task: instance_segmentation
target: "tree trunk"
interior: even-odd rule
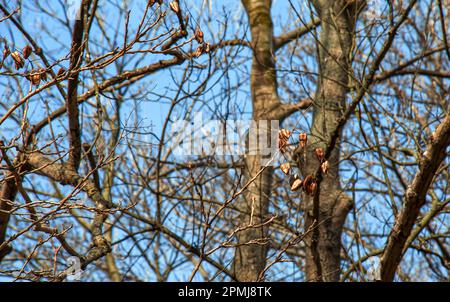
[[[6,238],[6,234],[10,217],[10,212],[18,191],[15,178],[13,172],[7,174],[8,180],[1,186],[0,195],[0,264],[4,257],[8,255],[11,251],[11,246],[5,244]]]
[[[273,44],[273,28],[270,14],[271,0],[242,0],[248,16],[252,35],[253,58],[251,76],[251,89],[253,110],[252,117],[254,121],[278,119],[274,114],[278,111],[280,103],[277,92],[277,88]],[[234,262],[234,270],[236,277],[239,281],[257,281],[266,264],[267,246],[261,239],[265,237],[265,227],[251,227],[237,233],[239,247],[236,250]],[[261,224],[267,216],[269,204],[273,169],[267,166],[247,189],[244,195],[244,199],[237,204],[244,213],[239,218],[239,227],[247,227],[251,220],[253,225]],[[244,184],[255,177],[263,167],[261,164],[263,157],[258,149],[255,155],[246,155],[244,173]],[[267,137],[270,137],[270,129],[266,128]]]
[[[318,45],[318,56],[319,76],[315,98],[312,127],[307,148],[297,157],[300,159],[299,166],[304,176],[314,175],[320,164],[315,153],[316,148],[326,149],[326,144],[332,132],[336,127],[338,119],[342,116],[345,110],[349,79],[352,73],[351,64],[351,56],[355,33],[355,25],[359,9],[354,1],[318,0],[320,1],[312,1],[321,20],[320,41]],[[306,278],[310,281],[339,281],[340,272],[341,233],[348,213],[352,206],[352,201],[342,191],[340,186],[339,169],[340,148],[339,141],[328,159],[330,169],[319,184],[315,197],[305,196],[304,200],[305,218],[305,231],[311,230],[305,239],[306,249]]]

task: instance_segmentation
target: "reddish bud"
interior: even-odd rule
[[[310,186],[313,181],[313,179],[311,175],[306,176],[303,182],[303,187],[304,191],[308,194],[310,194]]]
[[[291,134],[291,133],[289,130],[285,129],[281,129],[279,132],[279,139],[278,146],[281,152],[283,153],[286,151],[286,147],[288,143],[288,140]]]
[[[180,11],[179,5],[178,2],[174,1],[174,2],[169,3],[169,5],[172,10],[173,11],[178,14]]]
[[[9,48],[8,45],[5,44],[5,46],[3,52],[3,60],[7,58],[10,54],[11,53]]]
[[[28,81],[29,79],[33,85],[38,86],[39,86],[41,79],[41,73],[38,71],[34,71],[34,70],[30,72],[30,73],[27,77]]]
[[[285,140],[281,140],[281,138],[278,142],[278,147],[281,153],[285,153],[286,151],[287,141]]]
[[[302,180],[298,179],[295,179],[292,184],[291,186],[291,190],[294,191],[296,191],[301,188],[302,184]]]
[[[47,72],[45,68],[41,68],[40,70],[39,68],[40,75],[42,80],[46,82],[47,80]]]
[[[279,132],[279,138],[282,139],[287,140],[291,136],[291,132],[289,130],[285,129],[281,129]]]
[[[309,188],[309,193],[311,196],[315,196],[314,195],[317,189],[317,183],[314,181],[310,183]]]
[[[209,53],[210,51],[210,43],[205,43],[204,48],[205,53]]]
[[[195,31],[195,38],[198,43],[201,44],[204,42],[204,35],[200,28],[198,26]]]
[[[329,170],[329,165],[328,161],[324,161],[321,166],[321,169],[324,174],[327,175]]]
[[[307,142],[307,134],[305,133],[300,133],[299,138],[299,142],[301,147],[304,148],[306,146]]]
[[[58,78],[62,76],[64,76],[62,75],[66,72],[65,67],[64,69],[63,67],[59,69],[56,76]]]
[[[201,44],[200,47],[199,45],[193,55],[198,58],[199,57],[202,55],[203,51],[203,47]]]
[[[14,51],[16,52],[11,53],[11,55],[15,63],[15,67],[17,70],[24,67],[24,61],[19,52],[18,51]]]
[[[321,148],[316,148],[315,151],[315,153],[319,161],[322,162],[324,158],[325,154],[323,149]]]
[[[31,55],[32,51],[32,50],[31,46],[27,45],[23,48],[22,52],[24,59],[29,59],[27,58]]]
[[[285,163],[281,165],[280,168],[284,174],[289,175],[290,173],[290,171],[291,167],[289,163]]]

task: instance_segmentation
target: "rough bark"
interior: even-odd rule
[[[248,16],[252,40],[251,45],[253,52],[251,75],[252,119],[259,125],[260,121],[264,120],[268,121],[268,127],[263,127],[259,133],[269,139],[271,135],[270,120],[276,120],[281,121],[291,114],[310,105],[309,100],[303,100],[296,104],[286,104],[281,102],[278,95],[274,54],[275,50],[275,40],[273,36],[273,26],[270,13],[271,5],[271,0],[242,0]],[[238,219],[239,225],[246,227],[251,221],[253,226],[263,224],[268,212],[273,170],[270,166],[264,167],[261,150],[256,150],[255,154],[245,156],[244,183],[254,179],[245,192],[244,199],[238,205],[244,213]],[[234,270],[238,281],[257,281],[266,264],[267,248],[267,243],[261,240],[266,237],[265,228],[261,227],[250,227],[238,233],[238,242],[239,246],[236,251],[234,262]],[[297,29],[295,36],[299,37],[310,29]],[[286,44],[284,38],[280,38],[278,43]],[[265,167],[262,173],[259,172]]]
[[[273,131],[270,127],[270,121],[277,120],[281,122],[288,116],[301,109],[309,108],[311,100],[301,100],[295,104],[289,104],[281,102],[277,89],[275,54],[276,50],[293,40],[301,37],[317,26],[318,20],[314,21],[303,28],[298,28],[286,35],[275,38],[273,34],[273,25],[270,12],[272,1],[268,0],[243,0],[242,2],[247,13],[251,32],[251,46],[253,51],[251,75],[252,119],[258,126],[260,121],[268,121],[266,126],[259,130],[259,135],[265,136],[269,140]],[[234,259],[234,273],[238,281],[258,281],[266,263],[268,243],[263,239],[267,237],[264,221],[268,218],[267,215],[270,202],[270,195],[273,170],[271,166],[264,166],[264,156],[259,149],[254,154],[245,156],[244,183],[251,182],[245,192],[244,197],[237,205],[243,214],[238,218],[239,226],[246,228],[237,234],[238,244]],[[251,221],[252,226],[248,227]]]
[[[273,47],[273,27],[270,14],[271,0],[244,0],[243,4],[247,12],[251,29],[253,53],[253,58],[251,74],[251,89],[253,109],[253,120],[257,122],[263,119],[269,120],[271,114],[280,103],[278,98]],[[266,236],[263,226],[258,228],[249,228],[238,233],[238,244],[243,244],[236,249],[234,267],[236,278],[240,281],[256,281],[266,265],[267,245],[254,242]],[[267,214],[269,203],[269,196],[271,188],[272,174],[272,167],[267,167],[252,183],[248,188],[239,206],[245,213],[238,218],[240,226],[250,225],[250,214],[253,213],[252,224],[260,224]],[[248,181],[258,174],[261,168],[262,157],[259,153],[245,158],[244,179]]]
[[[4,181],[1,187],[0,194],[0,262],[12,251],[12,247],[8,244],[6,244],[6,235],[11,214],[11,211],[18,192],[18,181],[21,181],[20,176],[21,170],[21,166],[17,167],[17,171],[15,171],[13,166],[17,164],[16,160],[13,164],[9,159],[3,141],[0,141],[0,157],[1,161],[6,161],[9,171],[5,173]]]
[[[105,200],[100,191],[92,181],[87,178],[81,176],[71,168],[70,164],[65,163],[60,164],[38,152],[34,152],[27,156],[26,162],[27,170],[47,177],[58,182],[62,185],[70,185],[75,188],[78,188],[85,192],[87,195],[95,204],[97,212],[95,214],[91,226],[91,231],[93,247],[89,252],[87,256],[81,259],[82,270],[90,263],[108,254],[111,250],[110,244],[104,234],[103,229],[104,223],[108,215],[108,210],[113,206],[109,200]],[[67,202],[65,200],[60,202]]]
[[[407,241],[412,231],[414,225],[420,213],[420,210],[426,201],[426,196],[438,169],[447,155],[446,149],[450,144],[450,114],[447,114],[446,118],[433,135],[433,141],[428,147],[419,165],[419,169],[411,184],[407,189],[404,197],[403,206],[392,230],[388,238],[387,243],[381,258],[381,266],[380,273],[382,281],[392,281],[399,264],[407,247]]]
[[[83,41],[83,36],[85,29],[85,24],[86,20],[84,18],[87,13],[91,0],[83,0],[80,6],[80,19],[75,20],[73,31],[71,48],[70,65],[69,72],[71,72],[71,76],[68,82],[66,105],[67,109],[69,123],[70,153],[69,151],[70,163],[73,169],[77,171],[80,164],[81,156],[81,135],[78,104],[77,100],[78,96],[77,90],[79,82],[79,72],[75,71],[81,66],[84,48]]]
[[[343,116],[346,108],[346,97],[348,90],[349,78],[352,73],[351,62],[351,56],[355,35],[355,25],[358,13],[362,7],[363,3],[352,1],[312,1],[321,21],[320,40],[318,44],[318,54],[319,76],[314,104],[313,121],[308,146],[298,154],[300,168],[304,176],[314,175],[320,164],[315,153],[316,148],[326,149],[326,145],[334,129],[336,129],[338,120]],[[348,213],[352,206],[352,201],[342,191],[340,185],[339,170],[340,144],[338,141],[328,160],[330,168],[328,174],[324,175],[314,197],[304,196],[305,222],[305,230],[313,229],[305,239],[306,249],[306,278],[310,281],[338,281],[340,274],[341,233]]]
[[[12,208],[13,203],[17,194],[17,188],[15,179],[13,173],[8,173],[6,177],[8,179],[2,186],[0,194],[0,246],[2,246],[5,241],[6,237],[6,233],[10,216],[10,212]],[[11,252],[11,247],[8,245],[6,245],[2,248],[0,248],[0,263],[3,259],[3,258]]]

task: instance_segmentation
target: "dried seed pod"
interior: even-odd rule
[[[56,77],[58,78],[62,76],[64,76],[62,75],[66,72],[65,68],[61,67],[58,71]]]
[[[163,1],[164,0],[151,0],[150,3],[150,7],[152,7],[155,3],[159,3],[157,4],[162,5]]]
[[[309,188],[309,193],[311,196],[315,196],[314,195],[317,189],[317,184],[314,180],[310,183]]]
[[[47,72],[45,68],[43,68],[39,69],[39,70],[41,77],[41,79],[46,82],[47,80]]]
[[[313,181],[313,179],[311,175],[308,175],[303,181],[303,190],[308,194],[310,194],[310,186]]]
[[[280,152],[284,153],[286,150],[286,145],[287,145],[286,141],[282,140],[279,140],[278,143],[278,148],[280,151]]]
[[[24,63],[25,63],[23,59],[18,51],[14,51],[16,52],[11,53],[11,55],[14,61],[15,65],[15,67],[17,70],[24,67]]]
[[[202,55],[203,51],[203,45],[200,45],[200,47],[199,45],[193,55],[198,58],[199,57]]]
[[[174,1],[170,3],[169,4],[169,5],[172,10],[173,11],[178,14],[180,11],[180,10],[178,2]]]
[[[298,174],[296,173],[292,175],[291,175],[289,179],[289,184],[291,187],[292,188],[294,184],[297,180],[301,180]],[[298,186],[298,181],[297,184]]]
[[[283,153],[286,151],[286,147],[288,143],[288,140],[291,134],[291,133],[289,130],[285,129],[281,129],[279,132],[279,139],[278,146],[279,150]]]
[[[290,171],[291,167],[289,163],[285,163],[281,165],[280,168],[284,174],[289,175],[290,173]]]
[[[32,51],[32,47],[30,45],[26,45],[23,49],[22,52],[24,59],[29,59],[27,58],[31,55]]]
[[[31,81],[33,85],[38,86],[39,86],[41,79],[41,78],[40,74],[36,74],[38,73],[34,74],[31,77]]]
[[[324,174],[327,175],[329,170],[329,165],[328,161],[324,161],[321,165],[321,169]]]
[[[208,43],[205,43],[205,50],[204,48],[205,53],[210,53],[210,43],[206,42]]]
[[[3,52],[3,60],[7,58],[10,54],[11,52],[8,46],[8,45],[5,44],[5,46]]]
[[[324,158],[325,154],[323,149],[321,148],[316,148],[315,151],[315,153],[319,161],[322,162]]]
[[[34,71],[34,70],[30,72],[29,76],[27,76],[27,79],[30,80],[33,85],[38,86],[39,86],[41,79],[41,73],[38,71]]]
[[[305,133],[300,133],[299,138],[299,142],[301,147],[304,148],[307,144],[307,134]]]
[[[302,185],[302,180],[300,179],[295,179],[292,184],[291,186],[291,190],[294,191],[296,191],[300,189]]]
[[[194,36],[196,40],[199,44],[203,44],[204,40],[204,35],[200,28],[198,26],[195,31],[195,36]]]
[[[281,139],[285,139],[285,140],[289,139],[290,135],[291,137],[291,132],[289,130],[285,129],[281,129],[279,132],[279,138]]]

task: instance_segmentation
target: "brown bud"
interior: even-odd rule
[[[27,45],[23,48],[22,52],[24,59],[28,59],[28,58],[31,54],[32,53],[32,49],[30,45]]]
[[[306,146],[307,142],[307,134],[305,133],[300,133],[299,138],[299,142],[301,147],[304,148]]]
[[[58,78],[62,76],[64,76],[62,75],[66,72],[65,68],[61,67],[58,71],[56,77]]]
[[[193,55],[198,58],[199,57],[202,55],[203,51],[203,47],[201,44],[200,47],[199,45]]]
[[[321,166],[321,169],[324,174],[327,175],[329,170],[329,165],[328,161],[324,161]]]
[[[5,46],[3,52],[3,60],[7,58],[10,54],[11,53],[9,48],[8,45],[5,44]]]
[[[284,174],[289,175],[290,173],[290,171],[291,167],[289,163],[285,163],[281,165],[280,168]]]
[[[315,153],[319,161],[322,162],[324,158],[325,154],[323,149],[321,148],[316,148],[315,151]]]
[[[31,71],[27,79],[29,79],[33,85],[38,86],[39,86],[41,79],[41,73],[38,71]]]
[[[16,52],[11,53],[11,55],[15,63],[15,67],[17,70],[24,67],[24,61],[19,52],[18,51],[14,51]]]
[[[308,194],[310,194],[310,186],[313,181],[313,179],[311,175],[309,175],[304,179],[303,184],[303,190]]]
[[[289,139],[289,138],[291,134],[291,133],[289,130],[285,129],[281,129],[279,132],[279,138],[281,139],[285,139],[285,140]]]
[[[204,49],[205,53],[210,53],[210,43],[205,43],[205,48]]]
[[[198,43],[201,44],[204,42],[204,35],[200,28],[198,26],[195,31],[195,38]]]
[[[38,86],[39,86],[41,79],[41,78],[40,74],[36,73],[37,74],[33,74],[31,77],[31,81],[33,85]]]
[[[309,188],[309,193],[311,196],[315,196],[314,195],[317,189],[317,183],[314,181],[310,183]]]
[[[281,153],[285,153],[286,152],[287,140],[281,139],[278,142],[278,147]]]
[[[288,140],[291,134],[291,133],[289,130],[285,129],[281,129],[279,132],[279,140],[278,145],[279,149],[283,154],[286,150],[286,147],[288,143]]]
[[[169,5],[172,10],[173,11],[178,14],[180,11],[180,10],[178,2],[174,1],[170,3],[169,4]]]
[[[47,72],[45,68],[41,68],[40,70],[39,68],[40,75],[42,80],[46,82],[47,80]]]
[[[291,187],[291,189],[292,191],[296,191],[301,188],[302,184],[302,180],[300,179],[295,179],[292,184]]]

